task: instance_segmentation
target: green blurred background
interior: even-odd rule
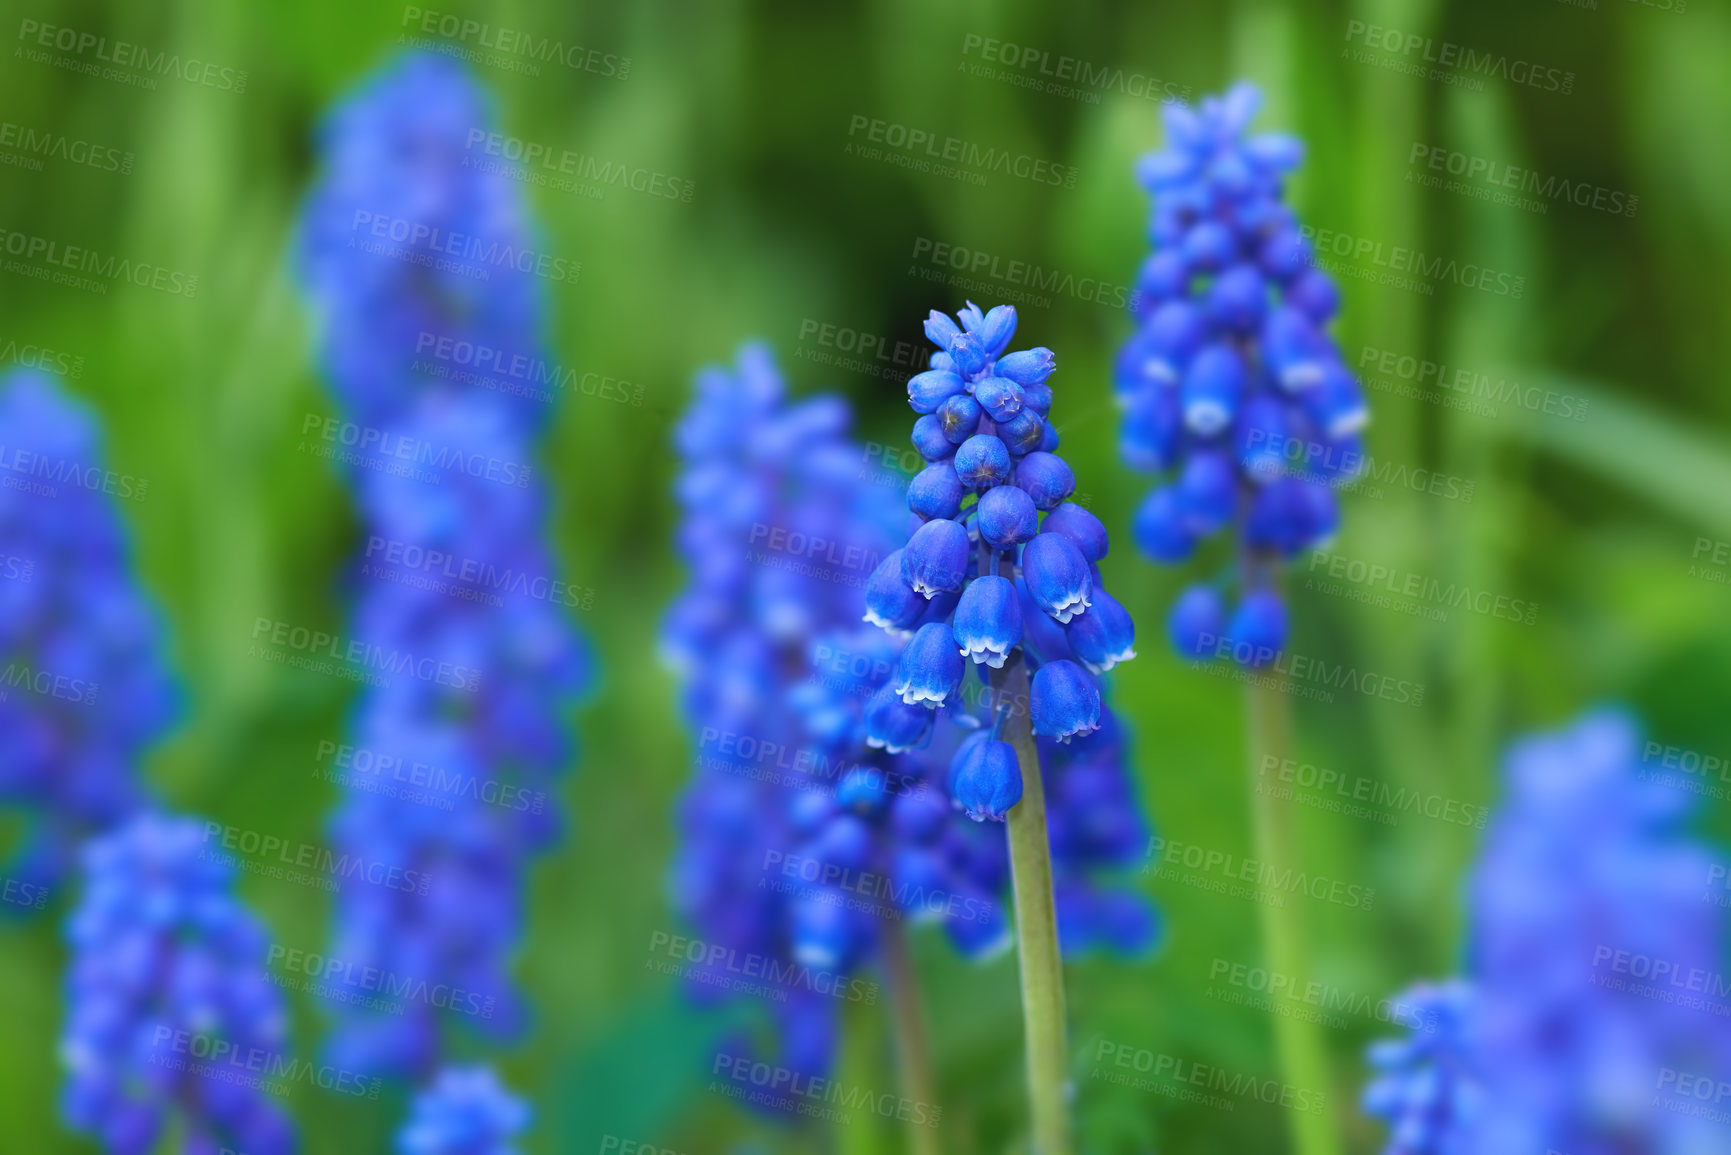
[[[1384,483],[1348,496],[1337,554],[1537,603],[1533,625],[1458,610],[1433,620],[1294,587],[1295,651],[1424,685],[1422,706],[1354,696],[1294,703],[1300,756],[1336,770],[1480,805],[1495,802],[1497,753],[1508,737],[1607,698],[1632,702],[1660,742],[1730,752],[1731,590],[1691,570],[1700,541],[1731,541],[1731,397],[1722,386],[1731,345],[1731,15],[1714,3],[1226,4],[1018,3],[486,5],[447,0],[440,10],[630,58],[626,76],[541,64],[538,76],[481,65],[508,134],[694,182],[690,203],[610,187],[602,200],[538,187],[527,192],[549,249],[583,266],[550,300],[550,342],[562,365],[641,386],[642,406],[566,394],[543,448],[565,578],[596,592],[581,620],[600,656],[599,690],[577,713],[582,753],[564,793],[572,833],[537,869],[519,972],[539,1013],[523,1045],[492,1057],[538,1112],[527,1151],[592,1152],[613,1135],[678,1151],[904,1151],[906,1135],[867,1118],[827,1135],[781,1129],[742,1114],[705,1088],[705,1050],[722,1021],[687,1009],[668,979],[645,969],[651,933],[678,929],[663,892],[673,803],[693,760],[654,642],[659,614],[685,579],[672,549],[669,431],[695,369],[755,334],[774,344],[797,393],[837,389],[855,403],[862,438],[899,444],[909,425],[900,376],[826,363],[821,325],[913,342],[926,309],[1000,298],[927,279],[938,243],[1123,287],[1145,255],[1146,202],[1131,165],[1161,141],[1155,100],[1113,87],[1051,93],[980,69],[1039,74],[981,60],[988,38],[1155,80],[1155,92],[1196,98],[1247,77],[1267,91],[1258,127],[1298,133],[1309,147],[1292,198],[1307,224],[1524,278],[1519,298],[1431,277],[1428,292],[1345,274],[1340,344],[1371,381],[1373,456],[1473,484],[1467,501]],[[297,448],[303,415],[334,412],[311,365],[307,316],[286,267],[289,229],[314,165],[311,130],[320,112],[410,36],[403,6],[182,0],[141,5],[33,1],[7,6],[15,44],[0,82],[0,119],[132,153],[129,174],[67,163],[0,167],[0,226],[198,274],[192,300],[121,283],[100,296],[0,272],[0,345],[45,345],[76,360],[71,386],[105,417],[111,467],[150,481],[147,498],[127,505],[144,583],[165,608],[189,707],[145,771],[178,809],[315,843],[336,789],[311,777],[316,742],[339,739],[352,686],[246,657],[257,616],[338,631],[345,613],[335,577],[359,544],[353,508],[335,471]],[[1102,568],[1142,625],[1142,657],[1113,676],[1112,701],[1134,726],[1136,771],[1161,834],[1233,854],[1251,853],[1242,688],[1183,668],[1159,640],[1163,610],[1189,575],[1147,566],[1128,544],[1128,517],[1147,485],[1118,463],[1109,366],[1131,320],[1081,289],[1022,303],[1021,338],[1059,353],[1057,421],[1087,500],[1120,539]],[[1252,1100],[1223,1111],[1090,1078],[1099,1041],[1275,1077],[1272,1018],[1209,995],[1211,967],[1261,958],[1256,905],[1146,878],[1169,920],[1164,949],[1148,962],[1089,961],[1068,971],[1080,1136],[1088,1152],[1287,1150],[1286,1115]],[[1296,807],[1302,865],[1377,891],[1371,911],[1306,901],[1311,979],[1375,998],[1457,963],[1460,881],[1480,834],[1410,814],[1392,826]],[[1023,1119],[1014,958],[971,969],[930,929],[913,939],[938,1055],[946,1152],[1013,1150]],[[0,926],[0,1150],[86,1152],[55,1114],[64,893],[36,921]],[[16,34],[31,20],[172,50],[248,73],[243,93],[166,78],[151,92],[26,58]],[[1075,167],[1073,188],[991,174],[982,186],[849,153],[855,117],[875,118]],[[1421,144],[1639,198],[1633,216],[1546,197],[1543,212],[1422,185]],[[1475,89],[1389,68],[1413,57],[1366,47],[1355,20],[1574,75],[1566,94],[1492,75]],[[1436,384],[1379,371],[1369,347],[1587,401],[1583,421],[1492,402],[1493,416],[1448,405]],[[308,1152],[383,1151],[404,1107],[400,1092],[359,1104],[303,1087],[291,1101]],[[325,941],[329,895],[247,875],[240,887],[281,943],[313,949]],[[1381,1136],[1355,1113],[1363,1044],[1386,1030],[1362,1014],[1329,1031],[1332,1103],[1353,1151],[1374,1151]],[[850,1019],[842,1070],[860,1084],[895,1085],[882,1009]],[[322,1035],[316,1010],[297,995],[294,1037],[308,1051]],[[1723,801],[1703,806],[1704,829],[1731,834]]]

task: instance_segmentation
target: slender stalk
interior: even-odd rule
[[[895,1026],[896,1044],[905,1094],[911,1101],[929,1108],[936,1106],[936,1084],[927,1030],[914,972],[909,955],[904,924],[897,918],[887,918],[882,925],[883,954]],[[938,1127],[916,1124],[911,1125],[910,1147],[915,1155],[940,1155]]]
[[[1258,857],[1277,876],[1284,876],[1294,861],[1291,805],[1259,789],[1263,767],[1279,764],[1291,756],[1291,721],[1283,674],[1272,668],[1248,685],[1247,703],[1249,719],[1252,808]],[[1301,1155],[1337,1155],[1339,1151],[1327,1055],[1317,1025],[1297,1017],[1275,1016],[1274,1025],[1280,1065],[1289,1083],[1322,1096],[1322,1112],[1291,1112],[1294,1149]],[[1260,907],[1266,959],[1270,972],[1287,975],[1308,973],[1309,961],[1303,920],[1295,908],[1264,903]]]
[[[1010,708],[1002,736],[1017,752],[1023,787],[1022,800],[1007,814],[1008,836],[1024,1017],[1033,1155],[1072,1155],[1068,1110],[1068,1067],[1063,983],[1041,767],[1029,717],[1030,684],[1025,662],[1019,656],[992,675],[992,685]]]

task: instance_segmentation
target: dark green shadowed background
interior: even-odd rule
[[[681,930],[664,895],[675,799],[693,759],[655,643],[660,615],[685,578],[673,551],[670,430],[695,368],[757,335],[774,345],[796,394],[836,389],[855,405],[862,440],[902,445],[910,422],[893,349],[916,340],[927,309],[1015,301],[1021,341],[1057,351],[1055,418],[1085,499],[1116,535],[1105,576],[1141,624],[1140,659],[1112,675],[1111,702],[1130,723],[1142,793],[1162,836],[1241,857],[1251,852],[1242,687],[1186,669],[1161,640],[1163,611],[1193,571],[1157,570],[1136,556],[1127,525],[1147,483],[1119,464],[1109,367],[1131,324],[1121,304],[1145,252],[1146,201],[1131,166],[1160,142],[1159,96],[1199,97],[1249,78],[1268,95],[1257,127],[1299,134],[1308,151],[1291,196],[1337,270],[1346,301],[1336,337],[1369,386],[1372,456],[1394,468],[1347,496],[1336,554],[1533,603],[1532,623],[1455,609],[1439,622],[1307,588],[1308,558],[1291,575],[1295,651],[1423,688],[1421,704],[1348,693],[1293,704],[1303,761],[1478,806],[1493,803],[1500,745],[1606,698],[1630,702],[1662,743],[1731,754],[1731,589],[1703,563],[1731,534],[1731,295],[1731,16],[1717,3],[1227,4],[464,5],[438,11],[578,43],[629,68],[479,68],[509,135],[691,183],[690,201],[610,186],[601,199],[537,186],[526,190],[548,249],[583,266],[548,299],[552,350],[594,390],[563,395],[543,450],[564,577],[594,594],[579,620],[599,655],[598,689],[577,711],[581,755],[563,793],[570,834],[533,872],[532,917],[518,966],[537,1013],[522,1046],[487,1056],[536,1110],[528,1152],[605,1152],[609,1135],[683,1153],[907,1150],[900,1124],[861,1113],[823,1138],[746,1117],[707,1087],[707,1048],[730,1019],[694,1011],[649,963],[651,935]],[[126,504],[143,581],[165,609],[187,701],[184,720],[142,770],[178,810],[315,843],[336,789],[313,776],[318,742],[340,740],[353,686],[246,657],[257,617],[339,632],[348,613],[336,576],[362,542],[342,478],[301,443],[305,416],[335,414],[311,361],[309,322],[288,267],[292,221],[315,166],[311,129],[322,111],[413,34],[400,4],[199,2],[110,4],[8,3],[0,121],[112,145],[133,157],[128,174],[60,161],[0,167],[0,227],[197,274],[193,299],[126,284],[88,294],[0,270],[0,350],[46,345],[77,363],[70,386],[105,418],[111,468],[149,481],[148,497]],[[1256,905],[1146,879],[1169,924],[1162,952],[1146,962],[1091,960],[1068,968],[1079,1134],[1087,1152],[1287,1151],[1286,1113],[1246,1098],[1227,1111],[1093,1078],[1102,1045],[1278,1079],[1270,1016],[1226,1001],[1210,971],[1261,959]],[[1303,868],[1376,892],[1369,909],[1305,900],[1313,981],[1375,999],[1454,968],[1461,948],[1460,880],[1480,837],[1470,826],[1407,814],[1394,826],[1298,807]],[[1015,959],[963,965],[933,929],[913,938],[937,1050],[946,1152],[1014,1150],[1023,1122]],[[93,1152],[61,1127],[56,1109],[63,921],[73,894],[31,921],[0,923],[0,1151]],[[166,78],[151,92],[28,58],[28,20],[170,50],[248,74],[243,92]],[[980,183],[872,157],[872,120],[1044,159],[1067,174],[1058,185],[992,172]],[[308,1153],[385,1151],[406,1105],[401,1090],[358,1102],[302,1085],[289,1100]],[[1431,151],[1516,167],[1605,194],[1512,206],[1425,184]],[[1393,68],[1423,58],[1365,45],[1370,24],[1539,68],[1537,85],[1494,72],[1474,88]],[[246,875],[239,887],[281,945],[311,950],[327,942],[328,894]],[[1382,1134],[1354,1109],[1375,1016],[1325,1031],[1335,1082],[1325,1089],[1356,1153],[1378,1150]],[[849,1018],[842,1077],[887,1092],[897,1085],[882,1007]],[[1402,356],[1521,386],[1517,400],[1473,401],[1403,367]],[[323,1033],[316,1007],[294,995],[294,1039],[309,1057]],[[1041,67],[1124,78],[1046,92]],[[1405,283],[1378,283],[1396,249],[1424,255]],[[1702,829],[1731,837],[1731,800],[1703,804]],[[891,362],[847,352],[853,333],[879,338]],[[1014,43],[1025,67],[985,60],[987,41]]]

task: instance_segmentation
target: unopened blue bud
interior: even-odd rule
[[[1015,485],[1000,485],[986,491],[979,499],[976,516],[980,535],[987,544],[996,549],[1006,549],[1029,540],[1038,532],[1039,514],[1032,499],[1025,490]]]
[[[957,374],[938,370],[929,370],[909,378],[907,389],[910,405],[915,411],[923,414],[932,412],[947,399],[964,391],[964,382]]]
[[[1286,642],[1287,632],[1287,617],[1284,603],[1279,595],[1269,590],[1253,590],[1243,596],[1227,628],[1226,635],[1232,646],[1231,655],[1239,664],[1254,667],[1266,666],[1277,659]]]
[[[1186,526],[1176,486],[1164,486],[1150,492],[1139,506],[1132,528],[1139,548],[1154,561],[1166,564],[1176,564],[1189,558],[1195,550],[1197,538]]]
[[[1059,533],[1070,539],[1089,563],[1096,563],[1107,554],[1109,547],[1108,531],[1100,519],[1087,509],[1073,502],[1064,502],[1049,512],[1042,527],[1045,532]]]
[[[954,468],[947,461],[929,465],[913,478],[908,487],[907,502],[909,509],[925,518],[952,519],[958,514],[965,490]]]
[[[942,424],[944,436],[953,445],[959,445],[977,433],[983,414],[982,404],[971,395],[962,393],[951,397],[938,408],[937,415]]]
[[[1055,359],[1052,351],[1044,346],[1005,354],[998,359],[995,369],[996,375],[1010,380],[1025,388],[1044,385],[1055,371]]]
[[[1051,509],[1071,496],[1075,489],[1074,473],[1063,459],[1044,450],[1028,453],[1017,466],[1016,483],[1029,494],[1038,509],[1043,511]]]
[[[1010,452],[997,436],[989,434],[976,434],[963,443],[956,452],[955,469],[962,482],[970,488],[981,489],[998,484],[1008,478],[1011,466]]]
[[[1186,658],[1209,657],[1226,630],[1226,607],[1221,594],[1212,586],[1199,584],[1187,588],[1172,606],[1167,619],[1168,638],[1177,654]]]

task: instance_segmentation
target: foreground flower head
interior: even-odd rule
[[[1004,304],[984,313],[970,302],[955,318],[933,311],[925,331],[938,348],[927,370],[908,381],[909,404],[918,414],[911,440],[927,465],[908,485],[908,506],[920,522],[903,548],[886,558],[866,587],[867,620],[894,633],[911,635],[891,685],[896,697],[880,697],[868,717],[868,741],[887,750],[917,747],[927,741],[934,711],[962,702],[964,677],[972,669],[982,684],[1018,651],[1035,667],[1029,704],[1036,734],[1061,743],[1089,734],[1101,726],[1102,706],[1096,676],[1133,656],[1134,625],[1128,614],[1104,589],[1097,563],[1109,547],[1105,528],[1086,508],[1071,501],[1076,478],[1057,452],[1058,436],[1049,420],[1055,359],[1048,348],[1008,351],[1018,323],[1014,308]],[[1021,795],[1019,768],[996,744],[969,751],[952,780],[969,815],[1000,819]]]
[[[59,1050],[67,1075],[62,1107],[73,1128],[94,1135],[115,1155],[147,1155],[172,1128],[187,1151],[241,1150],[259,1155],[285,1155],[294,1148],[290,1121],[252,1075],[259,1071],[293,1072],[282,999],[265,966],[269,935],[232,894],[233,869],[199,821],[147,813],[85,846],[86,887],[66,931],[73,954],[67,980],[67,1018]]]
[[[146,793],[136,774],[141,753],[166,729],[176,710],[176,689],[164,659],[163,631],[156,611],[138,587],[117,500],[143,496],[141,480],[106,468],[97,418],[44,373],[17,369],[0,380],[0,442],[13,466],[0,493],[0,649],[7,657],[0,684],[0,806],[20,808],[31,832],[16,859],[5,865],[5,875],[29,901],[4,904],[9,912],[34,909],[75,865],[83,837],[112,827],[142,804]]]
[[[1127,464],[1161,477],[1136,514],[1134,529],[1139,548],[1157,563],[1177,565],[1190,559],[1202,541],[1231,528],[1238,604],[1230,607],[1218,583],[1192,586],[1173,608],[1167,631],[1176,649],[1186,657],[1230,656],[1246,665],[1272,662],[1286,643],[1286,617],[1275,579],[1281,562],[1330,538],[1339,520],[1335,488],[1355,476],[1364,462],[1359,435],[1369,417],[1361,390],[1326,329],[1339,305],[1339,292],[1314,260],[1294,215],[1283,202],[1285,175],[1298,165],[1303,149],[1292,137],[1246,133],[1261,101],[1255,87],[1240,83],[1223,97],[1205,99],[1198,108],[1166,104],[1167,148],[1142,160],[1137,175],[1154,200],[1150,234],[1154,249],[1137,278],[1137,332],[1120,352],[1114,382],[1124,413],[1121,448]]]
[[[1719,858],[1683,832],[1692,796],[1644,776],[1638,728],[1626,714],[1607,710],[1589,714],[1564,731],[1527,738],[1512,746],[1506,762],[1507,795],[1470,884],[1470,938],[1464,988],[1452,983],[1434,1000],[1441,1027],[1418,1026],[1412,1039],[1381,1045],[1371,1056],[1383,1074],[1366,1093],[1366,1110],[1390,1121],[1390,1152],[1507,1153],[1552,1150],[1598,1155],[1630,1151],[1675,1153],[1715,1150],[1723,1145],[1723,1123],[1693,1108],[1692,1088],[1731,1081],[1731,1040],[1708,986],[1727,971],[1724,909],[1703,897]]]
[[[397,1136],[398,1155],[518,1155],[512,1140],[529,1124],[530,1107],[504,1087],[490,1067],[475,1066],[442,1068],[429,1088],[416,1093],[410,1117]]]

